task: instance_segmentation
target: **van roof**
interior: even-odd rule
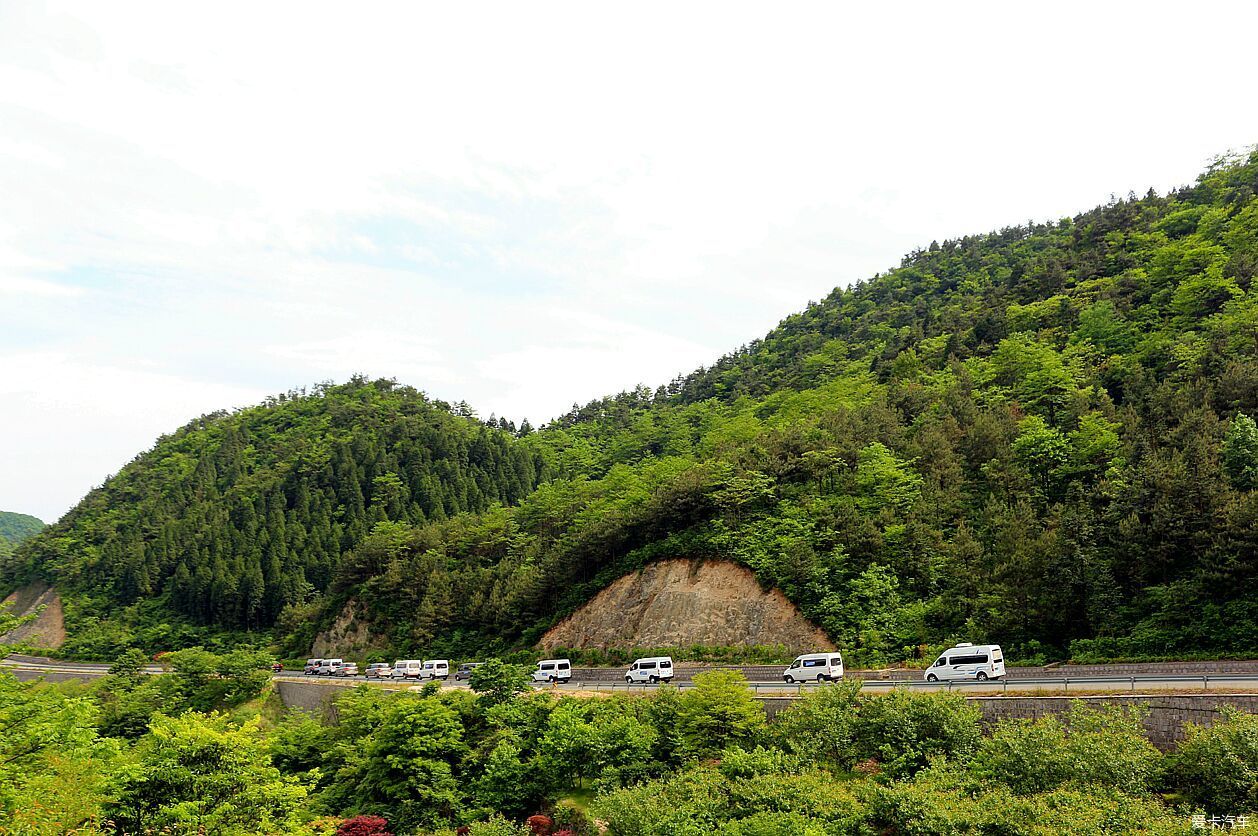
[[[978,645],[970,643],[960,643],[943,652],[950,652],[954,650],[962,649],[981,650],[1000,649],[1000,645],[994,644],[982,644]]]

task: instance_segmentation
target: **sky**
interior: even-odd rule
[[[1253,60],[1238,33],[1258,31],[1258,5],[1117,3],[671,4],[31,3],[0,1],[0,507],[53,520],[163,434],[210,410],[246,406],[278,392],[357,374],[395,378],[442,399],[537,425],[583,402],[643,383],[653,387],[717,359],[833,289],[897,265],[905,253],[936,240],[1078,213],[1118,195],[1189,184],[1214,155],[1258,143]]]

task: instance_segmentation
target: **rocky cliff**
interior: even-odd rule
[[[637,573],[620,578],[544,636],[540,643],[543,648],[683,647],[701,644],[727,646],[780,644],[797,651],[834,649],[826,635],[803,617],[779,590],[762,591],[751,571],[732,562],[674,559],[651,564]]]
[[[58,648],[65,642],[64,613],[62,601],[56,590],[44,582],[38,581],[19,588],[4,599],[3,603],[11,614],[19,616],[35,616],[32,620],[1,636],[0,641],[7,644],[27,644],[39,648]]]

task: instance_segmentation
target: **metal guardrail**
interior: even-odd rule
[[[1223,683],[1258,683],[1258,674],[1217,674],[1211,675],[1167,674],[1161,675],[1086,677],[1001,678],[982,681],[974,680],[955,680],[932,682],[921,679],[878,680],[850,679],[845,681],[859,681],[863,689],[887,691],[896,689],[964,691],[1006,694],[1012,682],[1016,691],[1033,692],[1036,686],[1069,692],[1072,684],[1081,692],[1095,690],[1095,686],[1124,685],[1133,693],[1141,683],[1179,683],[1209,691],[1212,684],[1217,688]],[[759,696],[793,696],[817,690],[831,683],[795,683],[752,681],[747,686]],[[647,692],[657,689],[660,685],[600,681],[588,682],[573,680],[568,685],[582,690],[617,692]],[[688,690],[695,686],[690,682],[674,683],[681,690]],[[542,684],[535,687],[548,688],[553,686]]]

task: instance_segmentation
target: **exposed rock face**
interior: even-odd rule
[[[8,606],[8,611],[13,615],[24,616],[38,613],[34,619],[1,636],[0,641],[11,644],[26,643],[38,648],[59,648],[65,641],[64,615],[63,604],[56,590],[43,581],[37,581],[20,588],[5,598],[3,603]]]
[[[833,645],[822,631],[806,620],[779,590],[763,591],[750,571],[732,562],[674,559],[648,565],[639,573],[623,576],[546,634],[540,642],[542,648],[683,647],[699,644],[729,646],[782,644],[794,651],[833,649]]]
[[[350,600],[329,629],[317,635],[310,652],[311,657],[324,658],[360,658],[368,651],[378,649],[378,642],[375,642],[366,617],[358,600]]]

